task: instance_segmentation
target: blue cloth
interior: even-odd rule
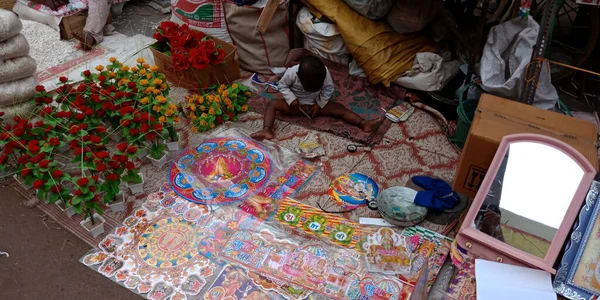
[[[415,176],[410,179],[417,185],[425,190],[423,191],[419,191],[415,198],[414,203],[418,205],[423,206],[436,211],[441,211],[453,208],[459,203],[459,197],[457,193],[453,192],[451,186],[441,179],[433,178],[426,176]]]

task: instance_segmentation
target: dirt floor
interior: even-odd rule
[[[22,203],[22,197],[15,193],[11,187],[0,187],[0,252],[7,252],[10,257],[0,256],[0,299],[141,299],[140,297],[88,268],[79,262],[79,258],[89,250],[89,246],[49,219],[38,208],[27,208]]]

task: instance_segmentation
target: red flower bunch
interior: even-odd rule
[[[158,42],[153,48],[164,51],[170,50],[174,67],[179,70],[187,70],[190,66],[196,69],[201,70],[205,69],[210,65],[217,65],[223,63],[226,55],[225,51],[218,45],[214,41],[211,37],[200,31],[190,29],[187,24],[179,25],[170,21],[166,21],[161,23],[153,36]]]

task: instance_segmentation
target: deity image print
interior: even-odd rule
[[[288,263],[283,265],[283,271],[288,274],[295,277],[299,277],[303,272],[305,253],[303,252],[298,252]]]
[[[364,200],[372,197],[373,193],[373,189],[372,185],[364,181],[360,180],[352,180],[349,176],[344,176],[339,179],[339,184],[337,188],[341,193],[349,196],[357,200]]]
[[[401,270],[409,271],[411,263],[410,255],[406,248],[402,239],[398,236],[394,238],[395,233],[390,228],[381,228],[373,237],[367,248],[368,252],[367,258],[368,262],[378,270],[385,272],[390,272],[395,273]]]
[[[325,276],[328,272],[327,273],[326,267],[327,263],[325,259],[320,258],[317,263],[317,265],[313,267],[311,266],[306,266],[305,269],[308,275],[308,280],[313,283],[318,285],[319,284],[324,283],[326,280]]]
[[[223,157],[219,157],[216,164],[214,168],[208,176],[208,179],[212,181],[226,181],[232,178],[233,174],[229,171],[228,165]]]
[[[221,286],[223,287],[224,291],[222,298],[224,299],[228,297],[232,297],[236,298],[235,294],[244,284],[247,278],[242,270],[237,269],[233,269],[226,275]]]

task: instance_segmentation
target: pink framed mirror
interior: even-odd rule
[[[555,273],[553,266],[585,197],[596,172],[588,160],[575,149],[561,141],[550,137],[534,134],[517,134],[505,136],[502,140],[491,164],[457,236],[458,244],[475,256],[484,259],[517,265],[524,265]]]

